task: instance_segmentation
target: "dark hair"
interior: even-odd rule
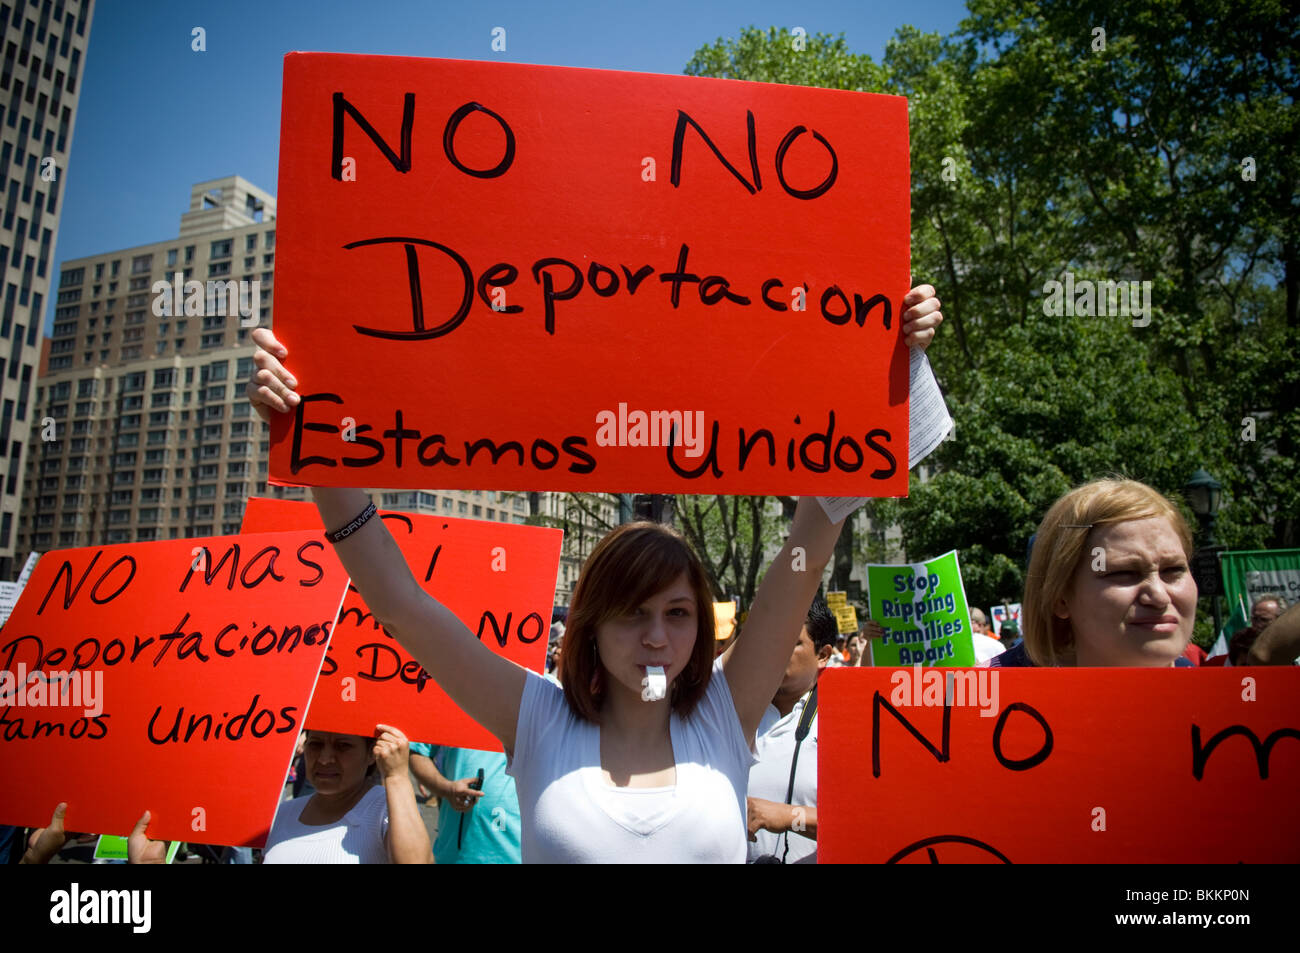
[[[1249,626],[1236,632],[1229,641],[1228,652],[1229,661],[1235,666],[1249,665],[1249,653],[1260,633],[1255,627]]]
[[[684,573],[696,599],[697,634],[690,662],[671,687],[671,708],[685,718],[707,691],[714,658],[715,626],[712,592],[703,565],[682,535],[662,524],[642,521],[624,524],[614,529],[597,544],[581,571],[572,595],[560,664],[562,686],[571,709],[582,719],[598,724],[605,690],[605,673],[595,650],[598,627],[609,620],[627,613],[667,588]]]
[[[816,596],[808,610],[805,621],[805,625],[807,629],[815,650],[819,652],[824,645],[835,645],[836,641],[839,636],[837,621],[822,597]]]

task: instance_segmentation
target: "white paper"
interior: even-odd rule
[[[40,554],[31,551],[17,582],[0,582],[0,626],[4,625],[12,612],[35,566]]]
[[[20,588],[25,586],[32,573],[40,555],[38,552],[31,551],[17,580],[17,583]]]
[[[913,469],[935,449],[952,430],[953,424],[925,353],[922,349],[913,347],[910,354],[909,383],[909,455],[908,470]]]
[[[832,525],[842,521],[867,502],[868,498],[848,498],[816,497]]]
[[[913,468],[933,451],[952,429],[953,423],[923,349],[914,347],[910,349],[909,386],[909,470]],[[869,497],[849,498],[817,497],[830,522],[837,523],[845,519],[868,501]]]
[[[22,591],[22,586],[14,582],[0,582],[0,626],[4,625],[16,604]]]

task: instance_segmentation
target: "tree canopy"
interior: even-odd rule
[[[749,28],[697,50],[687,74],[860,90],[907,96],[911,134],[913,275],[937,286],[946,322],[929,354],[956,424],[954,436],[936,451],[934,479],[913,482],[908,500],[880,504],[877,515],[899,520],[909,558],[921,560],[957,547],[972,605],[1019,598],[1026,542],[1053,499],[1075,484],[1110,474],[1132,476],[1177,499],[1192,471],[1203,466],[1225,486],[1216,536],[1232,548],[1300,546],[1300,316],[1300,114],[1295,107],[1300,14],[1294,6],[1267,0],[1092,2],[970,0],[968,16],[949,37],[899,27],[879,63],[848,48],[845,38]],[[1052,313],[1048,282],[1076,280],[1151,282],[1147,324],[1125,317],[1073,317]]]

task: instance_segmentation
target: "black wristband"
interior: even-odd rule
[[[376,514],[377,510],[372,500],[359,515],[348,524],[336,531],[326,531],[327,539],[332,543],[339,543],[355,532]]]

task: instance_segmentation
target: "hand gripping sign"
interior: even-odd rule
[[[286,484],[616,491],[906,495],[909,355],[900,335],[901,302],[909,287],[909,164],[905,98],[728,80],[445,60],[297,53],[285,59],[277,233],[276,334],[286,345],[303,401],[273,424],[271,477]],[[852,359],[852,375],[826,373],[833,362]]]

